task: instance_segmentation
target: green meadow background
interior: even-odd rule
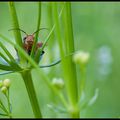
[[[87,67],[87,77],[85,89],[86,91],[86,95],[88,98],[94,95],[95,90],[99,88],[99,95],[95,103],[91,106],[86,107],[85,109],[81,111],[81,117],[86,118],[99,118],[108,117],[112,118],[116,117],[120,117],[120,3],[118,2],[72,2],[72,15],[74,35],[75,49],[76,51],[81,50],[86,51],[90,53],[90,59],[89,63]],[[25,86],[20,74],[16,73],[5,75],[1,75],[0,79],[3,80],[7,78],[11,79],[10,95],[11,99],[13,117],[21,118],[34,117],[30,104]],[[50,118],[53,117],[67,117],[67,113],[60,113],[50,109],[47,105],[53,103],[57,105],[57,106],[61,106],[61,104],[57,97],[54,96],[54,93],[52,93],[45,83],[37,74],[33,69],[33,78],[36,91],[40,106],[44,117]],[[37,2],[17,2],[15,4],[19,21],[20,28],[27,32],[28,34],[32,34],[36,30],[37,20]],[[11,23],[11,17],[9,13],[8,2],[0,2],[0,33],[8,37],[14,41],[14,37],[12,32],[7,31],[12,28]],[[47,47],[45,49],[45,54],[40,64],[48,64],[53,61],[57,60],[60,56],[59,53],[58,44],[57,40],[53,37],[48,43]],[[42,2],[42,16],[41,27],[49,28],[49,19],[48,21],[50,10],[48,13],[48,2]],[[46,75],[48,75],[51,80],[55,77],[61,77],[62,75],[60,65],[53,66],[55,67],[47,68],[43,69]],[[47,31],[41,31],[39,34],[39,40],[44,41],[48,33]],[[16,58],[16,53],[14,49],[9,44],[5,44],[7,47],[13,54]],[[75,66],[77,67],[77,77],[80,78],[79,66]],[[4,99],[1,94],[0,95],[0,99]],[[63,30],[64,26],[61,25]],[[24,34],[20,34],[23,36],[24,38]]]

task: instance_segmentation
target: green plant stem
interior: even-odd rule
[[[52,17],[53,13],[52,8],[52,4],[49,2],[48,1],[47,8],[47,23],[50,29],[51,29],[54,24]],[[53,41],[49,43],[49,46],[51,50],[53,48],[53,44],[55,41],[54,40],[55,38],[54,33],[50,35],[52,36],[48,39],[50,39],[50,41]]]
[[[11,108],[9,107],[11,107],[9,94],[9,87],[8,89],[8,93],[6,94],[5,94],[7,99],[8,105],[8,117],[11,118],[12,118],[11,112]]]
[[[79,118],[80,117],[79,113],[80,111],[78,107],[78,91],[77,84],[76,71],[75,64],[73,62],[71,57],[66,57],[68,58],[64,59],[64,65],[65,63],[64,69],[66,74],[65,75],[66,84],[67,90],[68,95],[70,104],[72,110],[70,111],[71,117],[75,118]],[[65,54],[69,54],[73,52],[74,52],[74,41],[73,32],[72,21],[71,8],[71,4],[70,2],[66,2],[65,5],[65,9],[63,18],[64,24],[64,28],[65,38],[64,43],[66,47],[65,50]]]
[[[83,92],[85,87],[86,73],[86,66],[84,65],[80,65],[81,77],[81,79],[79,83],[80,88],[79,91],[79,101],[80,99],[82,94],[82,90]]]
[[[42,116],[39,106],[36,94],[33,83],[32,79],[31,72],[30,70],[26,70],[21,73],[21,74],[25,84],[28,94],[31,104],[32,108],[35,118],[42,118]]]
[[[53,33],[56,26],[56,24],[54,24],[52,28],[51,29],[51,30],[46,38],[44,43],[41,49],[41,52],[43,50],[46,45],[48,41],[49,39],[50,41],[50,38]],[[60,12],[59,14],[59,18],[60,18],[63,12],[64,6],[63,7]]]
[[[36,27],[37,31],[40,27],[41,19],[41,2],[38,2],[38,22],[37,20],[38,24],[37,22],[37,29]],[[31,55],[33,58],[34,54],[34,53],[38,39],[38,37],[39,31],[38,31],[35,36],[34,43],[32,48]]]
[[[11,118],[12,118],[11,111],[11,107],[10,98],[9,91],[9,87],[8,89],[8,106],[10,117]]]
[[[49,2],[47,4],[47,19],[46,20],[48,28],[50,28],[51,29],[54,24],[53,17],[52,18],[53,14],[52,8],[52,4],[53,3]],[[56,41],[54,32],[53,32],[50,37],[49,40],[49,42],[50,40],[48,49],[51,53],[52,51],[54,55],[55,53],[55,51],[53,46],[56,44]],[[54,56],[50,55],[49,56],[50,62],[54,60],[55,59]]]
[[[65,107],[67,106],[67,103],[63,96],[60,94],[59,93],[53,86],[49,80],[49,79],[39,67],[31,57],[18,45],[13,43],[13,42],[4,36],[0,34],[0,37],[4,39],[3,40],[8,42],[9,43],[17,49],[18,49],[21,54],[22,54],[24,58],[28,60],[33,67],[36,68],[36,71],[42,80],[43,79],[45,81],[49,88],[57,94],[61,100],[61,103],[62,101]],[[22,76],[24,77],[24,81],[26,77],[27,78],[29,78],[29,74],[27,77],[27,74],[25,78],[25,76],[23,73],[24,73],[22,70],[21,72],[19,71],[22,75],[23,74]],[[30,85],[31,83],[28,82]],[[29,85],[28,85],[29,87],[31,86]],[[27,85],[27,81],[26,84]]]
[[[77,105],[78,101],[78,91],[77,86],[76,71],[75,66],[72,61],[71,57],[65,57],[67,58],[63,59],[66,55],[67,54],[69,54],[73,52],[74,52],[74,43],[72,27],[71,8],[71,4],[69,3],[65,3],[64,20],[65,38],[64,43],[61,36],[61,34],[59,20],[57,10],[58,10],[57,8],[57,4],[55,3],[53,3],[53,8],[54,16],[53,16],[55,21],[56,27],[56,33],[58,40],[60,49],[60,53],[62,58],[62,64],[63,72],[66,83],[68,97],[70,106],[69,111],[69,112],[73,118],[78,118],[79,116],[78,103]],[[64,47],[65,46],[67,47]]]

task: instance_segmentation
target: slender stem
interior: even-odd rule
[[[9,87],[8,89],[8,93],[6,94],[5,94],[7,99],[8,105],[8,114],[9,118],[12,118],[11,111],[11,107],[9,94]]]
[[[75,118],[79,118],[80,117],[79,115],[79,111],[80,111],[78,107],[78,92],[77,83],[76,70],[75,65],[72,61],[72,58],[70,57],[66,57],[68,58],[64,59],[64,63],[65,65],[64,67],[66,75],[65,76],[67,91],[69,99],[69,100],[72,110],[70,111],[71,117]],[[73,32],[72,21],[71,8],[71,4],[70,2],[66,2],[65,5],[65,9],[63,18],[64,24],[64,28],[65,38],[64,43],[66,47],[65,50],[65,54],[69,54],[73,52],[74,52],[75,48],[74,50],[74,41]]]
[[[9,94],[9,87],[8,90],[8,105],[9,113],[11,113],[11,108],[9,107],[11,107]]]
[[[85,87],[86,73],[86,66],[82,66],[81,64],[80,68],[81,74],[81,79],[79,83],[80,88],[79,91],[79,101],[82,94],[82,90],[83,92]]]
[[[15,48],[19,50],[19,51],[23,56],[24,58],[28,60],[33,67],[36,68],[36,71],[41,78],[41,79],[45,79],[44,80],[50,89],[56,93],[59,97],[63,103],[63,99],[60,94],[58,94],[57,89],[56,91],[49,80],[48,75],[47,77],[44,73],[35,62],[21,47],[19,45],[15,44],[10,40],[4,36],[2,35],[0,35],[3,39],[4,40],[11,44],[11,45],[15,46]],[[29,93],[28,94],[30,93],[29,89],[34,88],[32,84],[31,86],[32,82],[32,80],[29,80],[29,76],[30,77],[28,74],[24,74],[27,72],[27,69],[25,73],[25,71],[19,71],[22,75],[23,78],[25,82],[26,87]],[[30,103],[33,104],[35,103]],[[67,102],[66,103],[67,105]]]
[[[44,43],[41,49],[41,52],[43,50],[51,36],[54,31],[54,30],[56,26],[56,24],[54,24],[51,30],[46,38]],[[64,6],[63,7],[60,12],[59,14],[59,18],[60,18],[63,12]]]
[[[52,4],[49,2],[48,1],[47,8],[47,23],[50,29],[51,29],[54,23],[52,17],[53,13],[52,8]],[[52,36],[48,39],[50,39],[50,41],[53,41],[49,43],[49,47],[52,49],[53,48],[53,44],[55,39],[54,33],[50,35]]]
[[[32,107],[33,112],[35,117],[38,118],[42,118],[42,115],[40,110],[39,105],[36,94],[32,79],[31,73],[30,69],[29,71],[23,71],[21,74],[25,84],[28,94]]]
[[[9,2],[9,5],[8,3],[10,12],[12,19],[12,24],[13,28],[19,28],[19,24],[17,15],[15,7],[14,2]],[[17,44],[22,47],[23,45],[22,44],[22,40],[21,36],[20,31],[14,31],[14,33],[16,44]],[[22,56],[19,52],[18,50],[18,53],[22,64],[23,61],[24,63],[24,60]]]
[[[60,28],[59,20],[57,8],[57,3],[53,3],[53,9],[54,17],[53,15],[56,26],[56,30],[55,28],[56,32],[56,36],[57,34],[59,44],[61,57],[65,56],[64,55],[63,48],[61,35]]]
[[[37,31],[40,27],[41,19],[41,2],[38,2],[38,22],[37,20],[38,24],[37,22],[37,29],[36,27]],[[34,43],[32,48],[31,55],[33,58],[34,54],[34,53],[38,39],[38,37],[39,31],[38,31],[35,36],[35,38]]]
[[[66,54],[70,54],[70,53],[74,52],[74,46],[73,31],[72,24],[71,9],[71,5],[68,1],[68,3],[65,3],[65,11],[63,12],[64,14],[64,24],[65,22],[64,27],[65,39],[63,42],[61,35],[60,26],[58,17],[57,8],[57,4],[55,3],[53,3],[54,18],[56,26],[56,32],[59,44],[61,57],[62,57],[62,63],[63,72],[66,83],[67,92],[70,106],[69,111],[69,112],[73,118],[78,118],[79,116],[78,102],[78,91],[77,86],[76,71],[75,66],[72,61],[71,57],[66,57],[68,58],[63,59],[66,55]]]

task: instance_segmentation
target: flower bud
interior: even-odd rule
[[[57,89],[62,89],[64,86],[64,81],[60,78],[53,78],[52,83]]]
[[[82,64],[86,64],[88,62],[90,55],[88,52],[81,51],[73,55],[73,60],[75,63]]]
[[[3,82],[3,86],[8,87],[9,87],[11,83],[10,80],[11,79],[5,79]]]
[[[0,80],[0,89],[3,85],[3,82],[4,81]]]
[[[5,95],[7,91],[7,87],[5,86],[4,85],[1,89],[1,90]]]

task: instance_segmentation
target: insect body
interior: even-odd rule
[[[43,28],[39,29],[33,33],[34,34],[29,35],[24,31],[18,28],[14,29],[11,29],[8,31],[13,30],[20,30],[21,31],[26,35],[23,39],[23,46],[24,50],[28,53],[29,56],[31,53],[34,42],[34,37],[35,33],[36,33],[41,30],[43,29],[47,29],[45,28]],[[58,60],[48,65],[41,65],[38,67],[42,68],[51,67],[60,63],[61,61],[61,59]],[[42,42],[38,42],[36,45],[35,52],[34,54],[36,54],[36,52],[38,49],[38,48],[42,47],[43,43]],[[7,73],[12,73],[15,71],[10,71],[6,72],[0,73],[0,75],[9,74]],[[45,52],[43,50],[40,56],[39,60],[41,60],[42,56]],[[16,62],[19,63],[20,62],[19,55],[17,60],[16,58]],[[16,50],[17,52],[17,49]]]
[[[25,37],[24,37],[23,41],[24,39],[23,43],[23,47],[28,54],[29,54],[30,56],[31,52],[34,42],[34,36],[32,35],[28,35]],[[42,47],[43,43],[42,42],[38,42],[35,49],[36,52],[38,48]]]
[[[12,30],[19,30],[23,32],[23,34],[24,32],[26,36],[23,38],[23,47],[26,52],[27,52],[30,56],[31,52],[34,42],[34,37],[35,33],[36,33],[41,30],[43,29],[47,29],[45,28],[37,29],[39,30],[35,31],[32,35],[29,35],[24,31],[18,28],[16,29],[9,29]],[[36,52],[38,48],[42,47],[43,43],[42,42],[38,42],[36,45],[35,52]],[[44,53],[44,51],[42,51],[42,56]],[[35,53],[34,52],[34,54],[35,54]]]

